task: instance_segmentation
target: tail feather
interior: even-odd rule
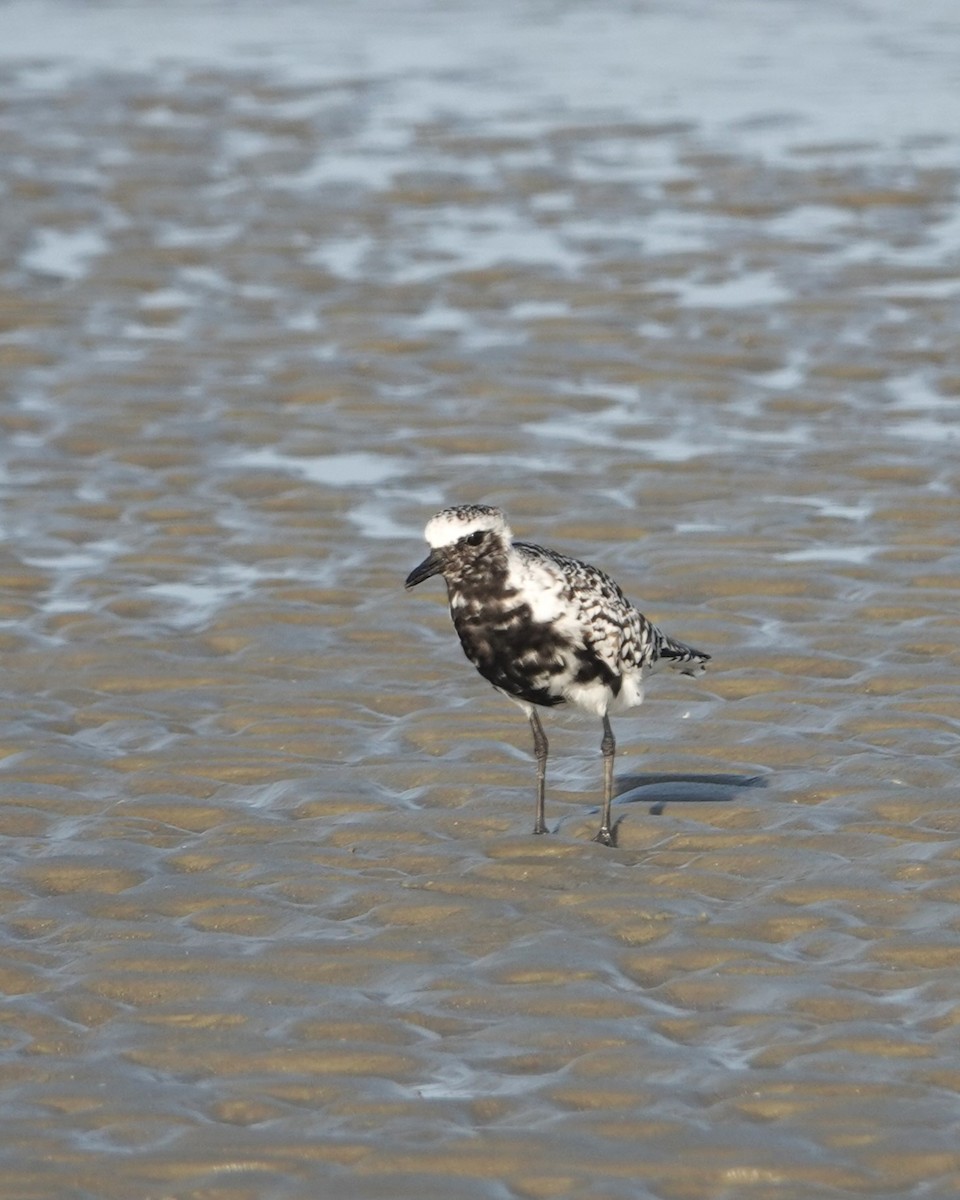
[[[697,676],[703,673],[712,656],[705,652],[698,650],[664,635],[659,651],[659,658],[665,661],[668,666],[682,674],[690,676]]]

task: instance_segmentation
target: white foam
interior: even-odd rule
[[[806,562],[835,561],[859,564],[869,561],[881,548],[876,546],[854,546],[821,545],[775,555],[780,560],[786,562]]]
[[[21,265],[27,270],[48,276],[70,280],[79,280],[87,276],[90,259],[104,253],[109,245],[100,229],[88,227],[71,231],[49,228],[42,228],[34,231],[32,242],[21,258]]]
[[[793,294],[779,282],[771,271],[744,272],[733,278],[715,282],[699,280],[679,280],[670,284],[669,288],[677,293],[678,302],[685,307],[694,307],[732,309],[764,306],[783,302],[790,299]]]
[[[333,486],[371,485],[405,474],[410,469],[407,463],[398,458],[367,452],[358,452],[316,456],[295,456],[284,453],[271,446],[242,452],[231,458],[233,465],[250,468],[275,470],[303,478],[312,482]]]

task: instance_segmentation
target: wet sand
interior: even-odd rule
[[[173,8],[147,30],[136,8],[88,13],[97,54],[76,35],[85,17],[63,8],[46,56],[21,33],[0,61],[0,501],[2,945],[2,1198],[221,1200],[441,1196],[456,1200],[946,1197],[960,1189],[958,1005],[960,954],[960,564],[957,487],[960,476],[960,141],[945,66],[958,41],[931,0],[904,31],[890,5],[828,13],[818,57],[799,9],[777,30],[745,3],[703,73],[704,13],[606,6],[595,30],[549,8],[493,23],[473,8],[420,11],[355,43],[348,13],[326,33],[294,6],[277,9],[274,34],[242,6],[205,52],[215,17]],[[525,721],[463,661],[437,583],[403,594],[428,515],[459,499],[501,503],[517,532],[608,568],[652,619],[715,656],[703,679],[657,678],[639,715],[618,721],[619,848],[592,845],[600,787],[599,726],[552,716],[547,838],[531,838],[534,772]],[[624,73],[632,42],[664,50],[635,87]],[[810,95],[786,72],[785,36],[809,54]]]

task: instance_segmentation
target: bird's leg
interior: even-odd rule
[[[603,736],[601,744],[601,750],[603,757],[603,813],[601,826],[594,840],[603,845],[616,846],[616,833],[611,828],[611,808],[613,796],[613,781],[616,744],[609,718],[604,713],[603,720]]]
[[[537,762],[536,816],[533,834],[543,834],[547,832],[544,813],[545,805],[545,776],[548,751],[548,742],[538,715],[535,709],[531,709],[529,717],[534,743],[534,751]]]

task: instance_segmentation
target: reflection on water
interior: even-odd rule
[[[398,475],[404,474],[408,468],[402,460],[366,452],[326,455],[309,458],[283,454],[272,448],[264,448],[259,450],[243,452],[235,456],[234,463],[239,467],[267,469],[292,474],[313,482],[329,486],[372,486]]]
[[[28,272],[60,278],[74,280],[82,279],[87,273],[90,259],[107,250],[107,242],[101,231],[88,229],[69,232],[53,229],[41,229],[34,232],[32,245],[22,256],[21,265]]]
[[[508,6],[403,4],[7,5],[0,65],[0,651],[4,1039],[0,1056],[6,1193],[19,1197],[447,1196],[451,1198],[955,1195],[960,1181],[956,1136],[957,587],[958,38],[952,0],[869,4]],[[527,835],[532,772],[524,723],[464,666],[438,588],[415,604],[401,590],[431,512],[466,498],[503,503],[518,533],[607,566],[651,616],[715,656],[702,681],[657,680],[640,715],[620,722],[619,849],[588,843],[600,786],[595,730],[553,713],[549,838]]]

